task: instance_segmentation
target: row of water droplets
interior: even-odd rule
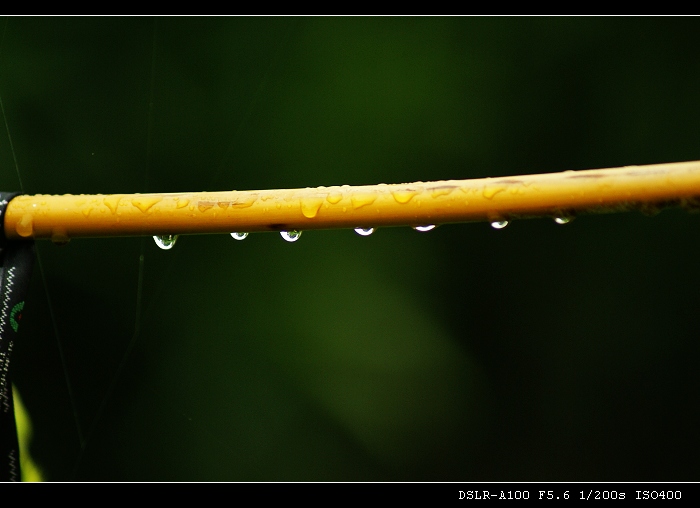
[[[165,198],[161,195],[135,195],[130,197],[121,195],[95,196],[77,196],[65,195],[74,199],[74,206],[82,208],[81,213],[87,217],[95,210],[105,213],[107,211],[120,216],[119,208],[131,204],[144,213],[149,213],[154,206]],[[188,207],[192,212],[197,208],[203,213],[217,206],[223,209],[230,207],[247,208],[259,199],[266,201],[272,196],[253,194],[229,200],[217,200],[201,201],[197,204],[186,197],[179,196],[174,198],[178,209]],[[326,201],[326,206],[340,204],[346,197],[345,188],[329,190],[325,197],[306,198],[299,202],[302,214],[309,219],[313,219]],[[33,203],[31,213],[28,209],[16,226],[17,233],[24,238],[33,234],[33,217],[37,204]],[[375,192],[354,192],[348,200],[354,210],[373,204],[377,197]],[[394,199],[398,204],[407,204],[416,196],[423,192],[423,186],[413,189],[407,188],[390,192]],[[460,186],[454,185],[442,185],[427,189],[433,199],[451,194]],[[480,191],[485,199],[493,199],[498,194],[507,190],[508,186],[488,184]],[[177,235],[170,234],[153,237],[160,248],[168,250],[173,247],[177,239]],[[62,244],[67,243],[70,237],[59,228],[52,233],[52,242]],[[300,237],[301,231],[284,231],[280,233],[285,241],[294,242]],[[492,228],[503,229],[508,225],[508,219],[491,221]],[[358,227],[354,230],[360,235],[365,236],[371,235],[375,228]],[[418,225],[413,228],[422,232],[432,230],[436,225]],[[235,232],[231,236],[238,241],[247,238],[247,233]],[[566,216],[555,217],[557,224],[567,223],[572,219]],[[461,186],[463,192],[468,193],[480,190]],[[517,193],[522,190],[514,186],[510,191]],[[276,203],[277,209],[284,205]],[[104,204],[107,208],[101,208],[99,204]],[[47,213],[43,210],[36,213]],[[346,211],[345,205],[342,212]]]
[[[300,204],[302,213],[307,218],[311,219],[316,216],[325,199],[318,196],[318,198],[302,200]],[[354,193],[350,200],[353,208],[357,209],[372,204],[376,198],[376,194],[370,193]],[[412,200],[421,191],[410,189],[392,191],[392,195],[399,204],[405,204]],[[175,245],[178,235],[153,236],[155,242],[160,249],[169,250]],[[303,231],[294,230],[279,232],[283,239],[288,242],[296,242],[300,237]],[[450,194],[457,186],[442,186],[432,190],[430,195],[434,198]],[[334,190],[327,194],[325,200],[332,205],[340,203],[344,197],[342,192]],[[372,227],[368,228],[359,227],[354,229],[358,235],[369,236],[376,230]],[[484,189],[484,196],[491,200],[495,194],[504,189],[499,187],[492,191],[491,187]],[[437,225],[421,225],[412,227],[417,231],[426,232],[434,229]],[[249,234],[245,232],[234,232],[230,235],[236,240],[244,240]],[[242,203],[236,203],[237,208],[251,206],[258,197],[253,197]],[[215,202],[200,202],[199,209],[203,212],[214,206]],[[189,205],[191,210],[195,206],[189,203],[189,199],[178,202],[178,208]],[[492,222],[492,226],[499,229],[504,227],[508,224],[507,220],[498,223]],[[149,201],[148,208],[154,204]],[[218,206],[223,206],[220,201]],[[270,198],[261,197],[265,200]],[[278,202],[277,207],[281,207]]]
[[[161,235],[159,236],[152,236],[157,246],[164,250],[170,250],[175,244],[179,235]],[[302,231],[295,230],[289,231],[281,231],[280,234],[283,239],[288,242],[295,242],[302,236]],[[354,229],[355,233],[361,236],[370,236],[375,230],[375,228],[363,228],[359,227]],[[564,215],[553,218],[556,223],[562,225],[570,223],[574,218],[571,216],[562,216]],[[432,225],[412,226],[412,229],[421,232],[428,232],[438,227],[432,223]],[[495,229],[503,229],[510,223],[507,219],[500,221],[493,221],[490,225]],[[246,232],[233,232],[231,235],[233,239],[240,241],[246,239],[250,234]]]

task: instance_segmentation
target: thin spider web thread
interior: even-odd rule
[[[141,244],[141,253],[139,257],[139,262],[136,304],[136,310],[134,322],[134,331],[130,341],[103,397],[88,430],[84,440],[81,443],[80,451],[76,460],[73,470],[73,478],[77,477],[88,443],[91,439],[115,389],[140,334],[141,324],[141,317],[143,286],[144,264],[143,245],[146,239],[142,239]]]
[[[53,330],[58,346],[63,371],[80,446],[80,450],[73,469],[73,478],[77,477],[84,458],[85,452],[91,440],[116,388],[140,335],[142,317],[150,308],[153,302],[162,291],[170,274],[177,264],[179,251],[174,252],[170,257],[168,266],[156,285],[153,297],[144,306],[143,295],[145,264],[145,252],[146,238],[143,238],[140,246],[134,331],[113,377],[87,430],[83,430],[78,414],[75,394],[69,375],[63,346],[60,337],[51,295],[48,287],[41,257],[37,248],[37,255],[43,286],[46,294]],[[148,114],[146,148],[146,163],[142,192],[147,192],[153,156],[154,104],[154,93],[156,73],[156,47],[158,24],[158,19],[154,18],[152,45],[150,86],[148,102]],[[292,31],[292,27],[281,37],[276,50],[270,61],[250,102],[233,135],[233,139],[238,139],[246,123],[252,115],[273,69],[278,61],[279,54]],[[24,191],[19,168],[2,102],[0,96],[0,104],[21,190]],[[210,180],[210,185],[214,183],[224,167],[224,163],[233,148],[231,143],[222,155]],[[8,22],[6,18],[0,48],[0,54]]]
[[[90,442],[116,388],[140,335],[141,325],[145,253],[146,238],[141,238],[139,250],[139,261],[135,316],[134,321],[134,331],[125,351],[120,360],[115,373],[110,382],[90,425],[85,439],[81,443],[80,450],[73,469],[73,478],[77,477],[81,465],[89,442]],[[155,79],[158,18],[153,18],[153,31],[151,53],[150,80],[147,112],[146,158],[142,192],[148,192],[149,178],[152,164],[153,152],[154,97]]]
[[[297,23],[295,22],[290,24],[286,32],[280,38],[274,53],[253,95],[248,104],[247,110],[242,116],[229,143],[220,158],[218,163],[214,165],[214,170],[212,175],[208,182],[207,189],[215,184],[218,177],[225,166],[224,163],[236,146],[235,142],[240,136],[245,125],[253,114],[258,101],[273,70],[278,63],[281,51],[289,40],[297,27]],[[147,303],[144,314],[148,314],[150,307],[154,302],[158,301],[158,297],[166,287],[166,281],[170,280],[170,276],[180,256],[181,249],[174,249],[170,256],[170,263],[155,286],[152,296]]]
[[[224,163],[235,147],[234,141],[239,138],[243,128],[253,114],[259,98],[263,91],[271,73],[278,62],[280,53],[285,44],[290,38],[292,33],[296,27],[296,23],[291,23],[286,33],[281,37],[273,55],[248,105],[247,111],[243,115],[232,137],[231,141],[227,146],[218,164],[216,164],[213,174],[208,183],[208,188],[215,184],[224,167]]]
[[[54,335],[56,341],[70,403],[73,417],[79,442],[82,444],[84,440],[84,435],[81,427],[77,410],[76,400],[74,390],[68,372],[64,349],[60,337],[50,294],[46,280],[45,272],[41,256],[41,250],[37,247],[36,251],[37,261],[39,267],[42,283],[45,293]],[[7,117],[2,99],[2,94],[0,94],[0,111],[2,115],[8,142],[11,152],[17,177],[21,193],[25,192],[17,157],[8,123]],[[6,18],[2,36],[0,40],[0,62],[2,58],[2,50],[9,21],[9,18]]]
[[[12,156],[21,191],[24,192],[24,188],[20,173],[16,155],[5,112],[4,105],[2,99],[2,94],[0,94],[0,110],[2,114],[8,141]],[[6,33],[9,22],[9,18],[6,17],[5,23],[3,29],[2,37],[0,39],[0,61],[2,61],[2,52]]]
[[[107,405],[109,399],[114,392],[119,377],[131,354],[140,334],[142,316],[147,315],[153,303],[159,301],[159,296],[166,286],[166,281],[171,280],[171,274],[178,264],[182,249],[175,250],[168,257],[168,265],[156,284],[153,292],[145,305],[143,299],[144,259],[144,249],[148,239],[144,237],[141,242],[141,247],[137,296],[136,315],[134,327],[134,334],[126,350],[113,379],[90,428],[88,439],[92,436],[96,426]],[[259,98],[271,73],[278,61],[280,52],[289,38],[295,25],[291,25],[289,31],[281,37],[275,52],[253,96],[248,104],[247,110],[241,119],[232,137],[232,141],[222,155],[210,180],[209,186],[213,184],[223,168],[226,159],[233,148],[233,141],[239,138],[244,126],[252,115]],[[149,176],[152,165],[153,145],[155,66],[157,18],[154,22],[154,32],[152,54],[150,90],[148,108],[147,151],[147,158],[146,173],[144,177],[144,192],[148,192]],[[82,447],[72,475],[76,478],[87,443]]]

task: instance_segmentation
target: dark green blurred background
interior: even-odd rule
[[[522,221],[496,232],[486,224],[447,225],[425,234],[406,228],[386,228],[365,239],[348,230],[307,232],[293,245],[273,233],[255,234],[240,243],[226,235],[181,237],[173,251],[160,251],[150,238],[78,239],[63,247],[38,243],[45,282],[36,266],[14,363],[14,378],[34,423],[33,455],[48,480],[697,480],[700,410],[698,215],[671,209],[653,217],[631,214],[581,217],[565,227],[548,220]],[[497,176],[700,159],[700,19],[673,18],[10,18],[0,18],[0,91],[14,154],[3,122],[0,138],[0,184],[3,191],[20,190],[15,158],[25,193],[117,193],[281,188]]]

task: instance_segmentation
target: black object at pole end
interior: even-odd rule
[[[2,248],[6,245],[8,241],[6,238],[4,231],[4,223],[5,213],[7,206],[12,199],[21,194],[18,192],[0,192],[0,254]]]
[[[21,322],[27,292],[30,280],[34,257],[34,244],[33,240],[7,241],[4,232],[4,216],[7,205],[18,193],[0,192],[0,481],[21,481],[19,449],[14,411],[11,376],[11,355]]]

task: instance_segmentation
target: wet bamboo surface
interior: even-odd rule
[[[565,221],[577,215],[592,213],[611,213],[637,210],[652,214],[669,205],[696,209],[700,203],[700,161],[490,178],[360,186],[346,186],[248,191],[197,192],[158,194],[68,195],[24,195],[16,197],[8,205],[5,217],[5,234],[8,239],[33,238],[63,243],[71,238],[279,231],[390,226],[411,226],[480,221],[498,222],[529,218],[552,217]]]

